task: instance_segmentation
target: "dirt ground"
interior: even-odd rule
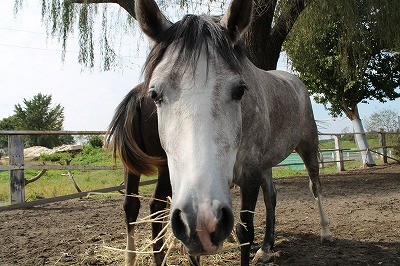
[[[334,243],[321,246],[319,232],[319,220],[316,206],[309,191],[307,177],[292,177],[276,180],[278,195],[275,256],[269,265],[400,265],[400,164],[348,171],[341,174],[321,176],[324,192],[324,205],[331,223],[331,230],[334,235]],[[110,198],[73,200],[23,210],[5,211],[0,213],[0,265],[123,265],[124,256],[122,252],[110,250],[104,247],[124,248],[125,240],[125,228],[122,208],[123,196]],[[236,248],[221,255],[201,258],[204,265],[239,265],[240,252]],[[260,247],[264,230],[264,208],[260,197],[255,218],[256,236],[252,255]],[[148,241],[150,234],[150,226],[146,224],[137,227],[138,243]],[[236,214],[238,212],[238,191],[232,191]],[[176,264],[185,265],[184,259],[171,258],[170,265]],[[148,215],[147,201],[143,200],[141,216]],[[139,258],[140,265],[149,265],[151,260],[147,257]]]

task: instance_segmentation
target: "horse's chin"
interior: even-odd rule
[[[189,249],[186,245],[183,245],[187,253],[191,256],[211,255],[218,253],[221,250],[222,246],[222,242],[221,244],[217,246],[207,247],[208,248],[203,247],[199,247],[192,249],[194,248]]]
[[[209,247],[206,249],[205,250],[204,254],[201,255],[211,255],[217,253],[218,253],[218,252],[221,248],[222,245],[218,245],[220,246],[215,246]]]
[[[211,244],[209,245],[199,242],[197,236],[193,242],[185,243],[181,242],[183,245],[185,251],[191,256],[211,255],[212,255],[219,252],[220,251],[222,247],[223,241],[217,245]]]

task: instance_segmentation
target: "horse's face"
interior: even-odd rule
[[[232,181],[234,164],[241,134],[241,114],[240,99],[244,92],[245,86],[240,76],[227,69],[218,69],[212,64],[208,66],[208,74],[204,56],[200,55],[194,76],[190,71],[178,73],[168,67],[171,58],[166,56],[155,70],[150,85],[149,94],[158,94],[157,106],[160,141],[167,155],[173,193],[171,210],[173,232],[181,240],[194,252],[215,252],[221,241],[228,236],[233,226],[233,218],[230,202],[229,189]]]
[[[148,95],[156,101],[158,117],[158,127],[161,143],[167,155],[172,188],[171,225],[175,236],[183,242],[192,255],[215,253],[232,230],[234,221],[229,192],[233,177],[233,170],[240,141],[242,128],[241,99],[246,89],[246,85],[240,74],[235,55],[227,56],[223,53],[232,50],[240,32],[248,25],[242,21],[244,15],[234,8],[247,10],[247,16],[251,16],[251,1],[234,1],[227,14],[234,13],[238,16],[234,22],[241,25],[230,25],[230,17],[226,15],[221,21],[225,29],[218,25],[218,33],[223,35],[223,41],[217,42],[217,48],[209,35],[198,38],[198,34],[217,29],[211,19],[188,17],[185,22],[192,26],[188,29],[180,29],[176,31],[187,30],[182,36],[175,36],[170,45],[157,47],[157,41],[161,42],[159,36],[172,27],[159,11],[153,0],[136,1],[136,13],[143,30],[156,42],[154,49],[163,50],[161,59],[151,67],[151,74],[147,73]],[[152,51],[154,58],[160,57],[160,51],[156,52]],[[187,37],[194,31],[198,30],[193,36]],[[206,30],[204,24],[211,23]],[[156,17],[156,22],[148,21]],[[227,48],[222,52],[216,49]],[[186,42],[194,42],[188,46]],[[191,49],[197,49],[193,54]],[[181,62],[188,59],[191,62]],[[235,31],[230,33],[231,27]]]

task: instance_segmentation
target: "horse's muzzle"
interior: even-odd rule
[[[191,255],[213,254],[217,252],[225,239],[229,236],[233,228],[234,218],[232,210],[230,206],[223,204],[218,204],[217,206],[213,206],[206,209],[199,208],[196,214],[191,207],[179,208],[172,209],[171,224],[172,230],[175,236],[184,244]]]

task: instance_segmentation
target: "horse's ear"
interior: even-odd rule
[[[228,31],[229,37],[232,43],[236,43],[241,35],[250,24],[252,18],[253,8],[253,0],[232,0],[232,1],[226,13],[222,18],[220,24]]]
[[[154,0],[135,0],[135,12],[136,18],[139,23],[140,27],[147,36],[154,41],[156,41],[158,36],[167,29],[171,26],[171,22],[165,18],[165,17],[162,13]]]

